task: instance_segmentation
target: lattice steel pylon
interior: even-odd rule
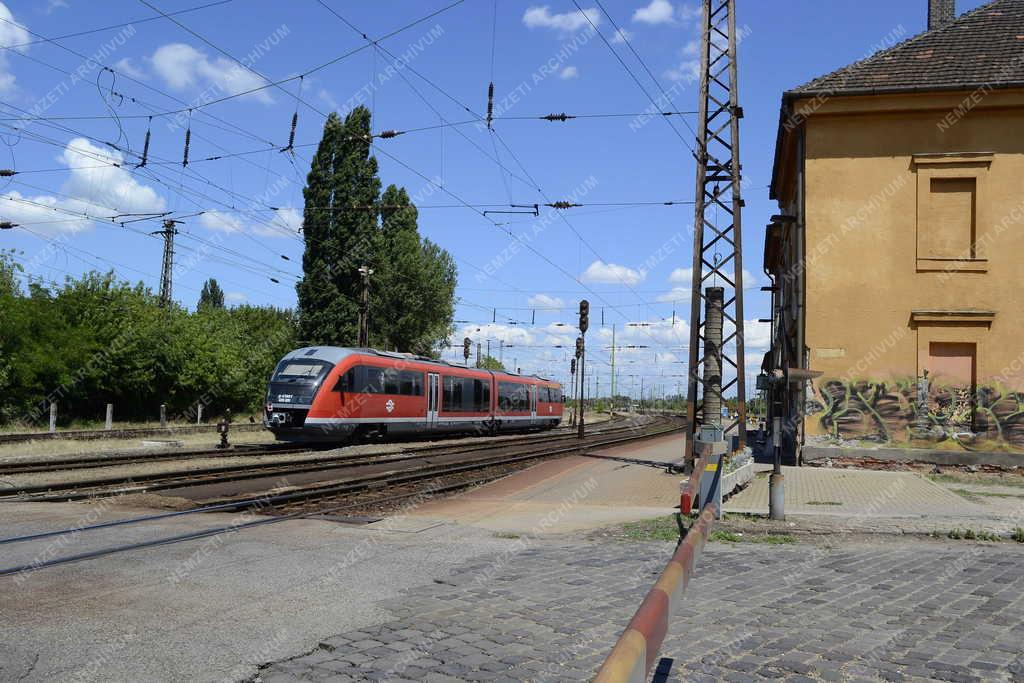
[[[160,305],[165,308],[169,308],[172,300],[172,284],[174,249],[174,237],[178,232],[175,226],[178,221],[172,220],[164,220],[163,229],[151,234],[163,236],[164,244],[159,295]]]
[[[697,164],[687,401],[689,432],[686,448],[686,463],[693,463],[694,435],[698,427],[698,414],[703,421],[703,401],[698,401],[698,384],[705,395],[711,387],[722,399],[734,385],[738,396],[738,415],[735,421],[720,421],[726,432],[738,426],[740,450],[744,447],[746,425],[743,336],[743,298],[741,236],[741,170],[739,149],[739,122],[743,111],[738,105],[735,0],[703,0],[701,51],[701,68],[696,155]],[[722,311],[725,327],[721,348],[723,370],[732,369],[736,376],[727,382],[722,377],[720,388],[703,375],[707,349],[704,316],[705,286],[725,286]]]

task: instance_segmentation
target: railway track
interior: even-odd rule
[[[530,434],[456,445],[442,444],[427,445],[394,453],[357,455],[335,454],[299,461],[218,465],[170,473],[138,474],[112,473],[90,478],[16,485],[5,495],[0,495],[0,501],[23,501],[48,502],[80,500],[105,496],[164,491],[173,494],[174,490],[191,489],[205,485],[221,486],[227,483],[276,477],[294,480],[305,474],[298,483],[310,483],[320,472],[339,477],[351,472],[369,468],[375,471],[390,472],[396,467],[451,462],[498,450],[533,447],[542,451],[558,444],[580,445],[574,433],[565,432]],[[591,431],[594,435],[635,430],[635,426],[616,420]],[[275,455],[291,452],[295,449],[281,449],[271,453]],[[296,449],[301,452],[309,452],[308,449]]]
[[[266,444],[239,444],[223,449],[213,447],[197,449],[164,450],[146,453],[136,451],[97,454],[66,458],[56,458],[0,462],[0,477],[7,475],[82,469],[178,461],[207,458],[222,458],[243,456],[286,455],[344,448],[345,444],[309,444],[299,445],[284,443]],[[450,447],[442,444],[432,445],[411,446],[409,450],[426,451]],[[507,435],[497,438],[502,439],[525,438],[544,438],[542,434],[526,433],[513,436]],[[574,428],[563,426],[545,434],[567,432]],[[617,417],[605,424],[624,421],[623,417]],[[415,443],[416,439],[409,439],[406,443]]]
[[[117,545],[17,566],[0,567],[0,576],[27,573],[58,565],[94,559],[118,553],[226,534],[288,520],[363,510],[384,510],[409,499],[428,498],[484,483],[500,477],[532,460],[584,452],[597,447],[608,447],[674,433],[685,428],[682,420],[660,417],[640,427],[633,425],[610,425],[602,430],[593,430],[582,442],[569,433],[556,439],[544,438],[544,443],[490,444],[491,448],[477,448],[492,454],[437,463],[421,455],[408,458],[399,470],[363,474],[344,481],[327,482],[281,493],[265,493],[261,496],[238,499],[209,500],[189,510],[160,513],[20,536],[0,539],[0,545],[27,542],[203,512],[255,511],[259,516],[248,521],[237,520],[228,525],[121,545]]]

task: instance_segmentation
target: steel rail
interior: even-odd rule
[[[553,437],[546,435],[530,435],[523,439],[514,438],[496,442],[455,445],[441,444],[403,451],[398,454],[371,454],[328,456],[301,461],[243,464],[227,464],[180,472],[155,473],[147,476],[112,476],[68,482],[44,483],[18,487],[9,494],[0,494],[0,500],[29,501],[41,502],[79,500],[108,493],[119,494],[161,490],[215,482],[237,481],[281,474],[294,474],[402,462],[424,458],[492,450],[525,442],[541,442],[549,444],[553,441],[561,441],[576,437],[566,434]],[[630,428],[623,425],[596,431],[603,434]]]
[[[305,510],[246,522],[116,546],[107,547],[72,555],[0,569],[0,577],[28,573],[55,566],[107,556],[117,553],[204,538],[284,521],[362,507],[382,502],[390,502],[423,494],[418,491],[311,511]],[[449,467],[438,473],[437,467],[407,475],[390,477],[389,483],[405,483],[526,460],[578,451],[582,447],[616,444],[670,434],[683,428],[679,423],[668,428],[594,443],[580,444],[550,451],[487,459]],[[267,507],[275,503],[339,493],[339,487],[331,487],[332,490],[322,489],[220,503],[218,509],[246,509],[252,507]],[[191,511],[180,511],[137,518],[133,521],[147,521],[164,517],[171,517],[200,511],[196,509]],[[474,482],[458,482],[432,490],[436,493],[474,485]],[[381,477],[375,477],[371,480],[349,483],[350,485],[361,484],[365,489]],[[133,520],[116,520],[121,524],[131,524]],[[87,529],[83,527],[78,530],[67,530],[65,534]],[[103,524],[88,528],[105,528]],[[16,539],[4,539],[10,543]],[[48,532],[51,536],[58,533]],[[106,523],[110,527],[116,524]],[[38,538],[44,536],[30,535]]]
[[[114,452],[107,455],[89,455],[85,457],[41,460],[0,462],[0,474],[16,474],[53,471],[59,469],[87,469],[97,467],[129,465],[207,457],[241,457],[257,455],[284,455],[348,447],[356,444],[343,442],[331,443],[310,442],[305,444],[283,443],[259,444],[238,444],[227,449],[208,448],[173,451],[160,450],[149,454],[133,452]],[[386,443],[410,443],[440,438],[467,438],[463,433],[425,435],[390,441]],[[451,444],[433,444],[411,447],[407,450],[426,451],[450,448]],[[496,438],[542,438],[539,434],[525,433],[520,435],[503,434]],[[617,416],[608,422],[619,422],[625,418]],[[569,427],[555,427],[559,431],[567,431]]]

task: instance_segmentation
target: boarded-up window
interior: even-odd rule
[[[976,413],[975,397],[976,387],[976,361],[977,350],[975,343],[953,342],[930,342],[928,366],[934,385],[931,393],[936,405],[932,407],[933,411],[949,424],[974,431]]]
[[[971,259],[976,257],[975,250],[976,178],[964,178],[931,177],[928,186],[930,191],[921,203],[918,225],[918,258]]]

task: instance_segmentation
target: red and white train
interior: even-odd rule
[[[270,378],[263,423],[281,441],[337,441],[366,436],[402,436],[449,432],[471,432],[493,434],[507,431],[554,428],[563,415],[563,396],[561,384],[537,377],[463,367],[418,356],[374,350],[320,346],[297,349],[285,355]]]

